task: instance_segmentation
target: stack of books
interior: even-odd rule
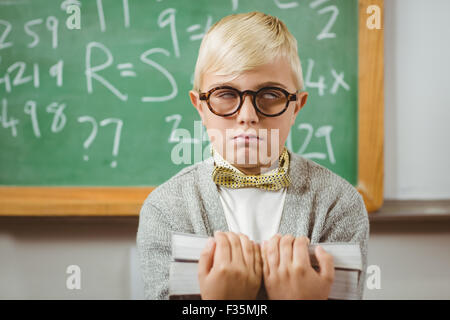
[[[169,299],[173,300],[182,299],[201,299],[198,278],[198,262],[201,253],[206,244],[208,237],[199,235],[174,232],[172,235],[172,259],[169,272]],[[347,300],[358,299],[358,282],[360,274],[362,270],[362,259],[359,243],[333,242],[328,243],[320,243],[324,250],[331,254],[334,259],[335,274],[334,281],[331,288],[329,299],[338,300]],[[309,251],[311,264],[314,269],[318,270],[319,265],[314,253],[315,247],[320,244],[309,244]]]

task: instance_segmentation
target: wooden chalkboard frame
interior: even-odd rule
[[[376,5],[381,9],[382,17],[384,16],[384,0],[359,0],[359,15],[358,104],[358,176],[356,188],[362,195],[369,213],[378,210],[383,203],[384,153],[384,26],[383,20],[381,29],[368,29],[366,22],[369,16],[366,9],[371,5]],[[28,187],[6,186],[0,188],[0,215],[7,216],[138,216],[143,202],[154,187],[67,187],[63,186],[53,187]]]

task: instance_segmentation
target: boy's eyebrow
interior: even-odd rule
[[[261,83],[256,86],[256,89],[259,89],[263,87],[270,86],[277,86],[287,89],[287,87],[279,82],[267,81],[268,82]],[[220,86],[230,86],[235,87],[235,84],[234,84],[230,82],[224,82],[220,83],[216,83],[209,86],[208,90],[210,90],[213,88]]]

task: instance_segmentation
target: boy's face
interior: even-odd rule
[[[256,111],[253,105],[251,95],[246,95],[240,110],[231,116],[223,117],[217,115],[210,111],[205,100],[199,100],[199,93],[195,91],[190,91],[191,102],[197,110],[206,128],[211,142],[216,150],[229,162],[246,174],[260,174],[262,168],[268,168],[277,162],[289,133],[291,127],[295,122],[296,117],[301,108],[305,105],[308,94],[303,92],[297,94],[297,101],[291,101],[286,111],[277,117],[267,117]],[[289,63],[285,58],[279,58],[273,62],[246,72],[232,81],[228,81],[230,77],[217,75],[209,73],[204,74],[200,92],[205,92],[224,83],[241,91],[248,90],[257,91],[260,87],[269,86],[282,87],[290,93],[295,93],[296,89]],[[247,140],[234,138],[241,133],[248,134],[255,134],[258,138]],[[273,84],[262,85],[267,82],[273,82]]]

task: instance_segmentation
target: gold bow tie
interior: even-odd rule
[[[212,174],[212,178],[215,183],[230,188],[234,188],[257,187],[265,190],[276,191],[288,186],[291,182],[288,174],[289,160],[289,155],[286,146],[279,158],[279,167],[269,172],[258,175],[246,175],[238,170],[225,160],[211,147],[211,153],[214,159],[214,169]]]

